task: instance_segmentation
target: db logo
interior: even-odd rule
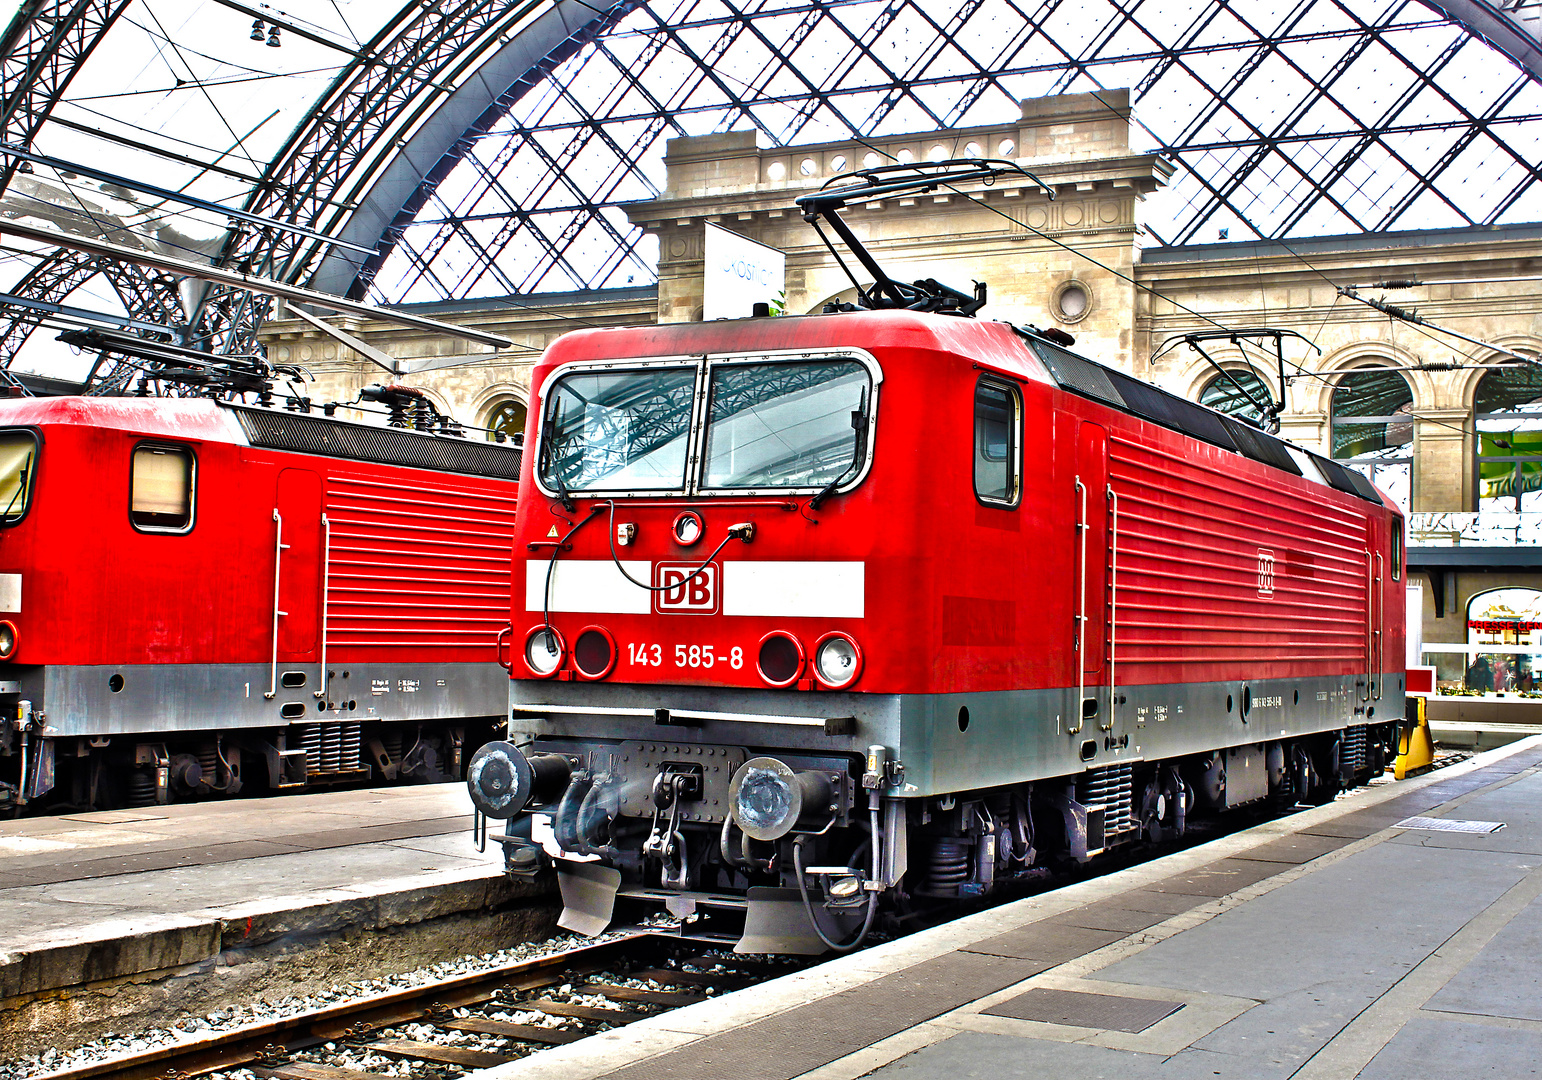
[[[704,567],[691,563],[657,563],[654,568],[655,608],[656,613],[679,613],[716,614],[721,606],[720,567],[714,563]]]
[[[1274,590],[1275,566],[1275,556],[1272,550],[1266,549],[1258,549],[1258,594],[1262,597],[1268,598],[1273,596]]]

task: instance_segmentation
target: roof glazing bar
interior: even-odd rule
[[[35,153],[8,143],[0,143],[0,153],[19,159],[88,177],[97,180],[257,225],[305,237],[366,254],[373,254],[375,250],[359,246],[300,226],[285,223],[160,187],[61,159]]]
[[[29,225],[16,221],[0,220],[0,232],[31,241],[147,266],[168,272],[288,300],[449,335],[504,349],[513,347],[514,341],[505,337],[373,305],[358,302],[273,280],[114,244],[109,242]]]

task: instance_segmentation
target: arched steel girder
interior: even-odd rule
[[[484,133],[551,70],[639,6],[642,0],[624,0],[602,9],[579,0],[552,0],[521,9],[522,28],[488,57],[457,58],[456,71],[472,73],[454,93],[413,105],[413,134],[388,162],[355,176],[344,194],[340,188],[314,219],[291,218],[358,245],[376,247],[376,255],[367,258],[348,251],[325,251],[314,243],[276,236],[274,246],[289,249],[284,262],[275,261],[270,273],[298,283],[314,265],[310,286],[360,299],[376,271],[438,185]],[[1537,81],[1542,81],[1542,47],[1519,22],[1484,0],[1420,0],[1426,5],[1517,60]],[[325,151],[336,156],[332,162],[317,154],[310,176],[341,175],[340,162],[362,150],[347,146],[340,127],[336,139],[325,140]],[[308,123],[323,126],[327,99],[348,100],[354,92],[334,88]],[[303,147],[314,133],[294,143]],[[391,101],[391,92],[378,97]]]
[[[346,295],[362,296],[361,272],[377,268],[402,228],[480,135],[551,69],[642,1],[623,0],[604,9],[579,0],[535,0],[513,8],[503,0],[464,0],[449,10],[410,4],[343,71],[284,146],[243,208],[249,212],[292,222],[378,250],[372,260],[287,234],[244,228],[232,232],[217,263],[243,270]],[[266,304],[233,304],[212,292],[198,323],[242,322],[234,336],[249,337],[265,312]]]
[[[131,319],[168,326],[167,339],[174,337],[171,328],[183,321],[176,279],[167,274],[97,256],[59,248],[40,260],[12,290],[18,296],[47,303],[62,303],[79,287],[99,275],[110,283]],[[9,321],[0,327],[0,371],[8,368],[20,348],[38,327],[41,317],[23,308],[13,308]]]
[[[465,0],[452,6],[409,2],[347,64],[275,158],[244,205],[250,212],[376,242],[414,199],[418,205],[496,118],[583,42],[641,1],[627,0],[606,11],[575,0],[535,0],[512,6],[505,0]],[[7,29],[6,85],[25,87],[2,104],[25,125],[25,136],[7,127],[9,137],[29,141],[75,72],[129,0],[31,0]],[[294,281],[304,280],[327,250],[323,244],[297,244],[283,234],[246,227],[232,232],[215,263]],[[190,336],[219,351],[244,350],[271,306],[269,299],[212,287],[192,314]],[[132,317],[152,321],[169,313],[179,323],[175,289],[136,266],[108,272]],[[57,302],[92,275],[78,276],[78,257],[61,251],[45,259],[16,289],[28,298]],[[0,339],[0,366],[7,365],[36,322],[20,313]],[[357,262],[341,271],[347,280],[328,289],[346,293],[360,270]]]
[[[1510,57],[1536,80],[1542,81],[1542,42],[1538,41],[1535,29],[1529,29],[1500,7],[1482,0],[1419,0],[1423,5],[1461,25]]]
[[[76,74],[132,0],[30,0],[19,8],[0,40],[0,140],[29,147]],[[117,265],[61,249],[44,257],[14,289],[18,295],[47,302],[62,302],[74,289],[99,273],[110,279],[132,316],[147,321],[181,322],[181,312],[175,305],[175,284],[138,267]],[[8,368],[17,351],[38,325],[38,319],[17,307],[0,329],[0,369]],[[21,161],[7,156],[0,164],[0,195],[5,191]]]
[[[0,140],[29,147],[75,75],[131,0],[27,0],[17,11],[0,41]],[[9,157],[0,166],[0,195],[5,191],[20,161]]]
[[[314,287],[360,295],[370,275],[435,187],[497,118],[583,43],[602,33],[640,1],[630,0],[601,9],[575,0],[531,0],[516,8],[504,8],[495,0],[446,0],[433,6],[409,2],[347,65],[267,170],[245,208],[377,248],[374,259],[356,261],[315,244],[247,229],[232,235],[219,262],[297,282],[314,272]],[[29,0],[13,20],[4,39],[5,87],[17,88],[0,102],[0,122],[8,139],[31,139],[77,69],[130,0]],[[1420,0],[1517,60],[1533,77],[1542,80],[1542,53],[1534,36],[1502,10],[1482,0]],[[194,339],[246,344],[267,307],[266,301],[212,291],[194,321]],[[134,267],[112,274],[132,316],[153,319],[175,293]],[[7,363],[12,330],[0,338],[0,364]],[[52,274],[29,276],[38,285]]]

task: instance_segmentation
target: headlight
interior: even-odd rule
[[[528,669],[534,674],[540,677],[549,677],[555,673],[561,665],[566,651],[565,644],[560,634],[555,628],[547,626],[538,626],[531,630],[527,636],[524,648],[524,658]]]
[[[861,672],[863,663],[861,650],[854,640],[846,634],[833,632],[824,636],[816,645],[814,656],[814,672],[820,684],[829,689],[842,689],[854,683]]]
[[[592,626],[584,629],[575,640],[573,651],[574,665],[581,677],[591,680],[601,679],[610,674],[616,662],[617,650],[612,635],[602,627]]]
[[[761,639],[757,660],[757,669],[763,680],[773,687],[786,687],[792,685],[802,673],[805,660],[804,648],[797,638],[784,631],[773,631]]]
[[[786,834],[806,815],[828,819],[831,790],[829,778],[816,772],[795,772],[781,760],[769,757],[757,757],[749,760],[736,771],[730,786],[730,816],[746,835],[756,840],[775,840]]]
[[[17,639],[17,630],[14,624],[7,620],[0,620],[0,660],[8,660],[15,651]]]

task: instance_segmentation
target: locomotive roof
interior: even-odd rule
[[[0,400],[0,425],[70,425],[118,429],[142,436],[227,443],[420,468],[517,480],[522,451],[513,446],[365,424],[315,415],[194,398],[56,397]]]
[[[1357,471],[1233,418],[1073,352],[1041,336],[1036,330],[999,322],[895,310],[578,330],[562,337],[542,359],[542,369],[572,361],[755,352],[789,352],[817,348],[916,348],[959,353],[978,363],[1029,380],[1052,383],[1069,392],[1297,476],[1302,476],[1377,505],[1388,505],[1368,479]],[[1316,475],[1302,468],[1305,460]]]

